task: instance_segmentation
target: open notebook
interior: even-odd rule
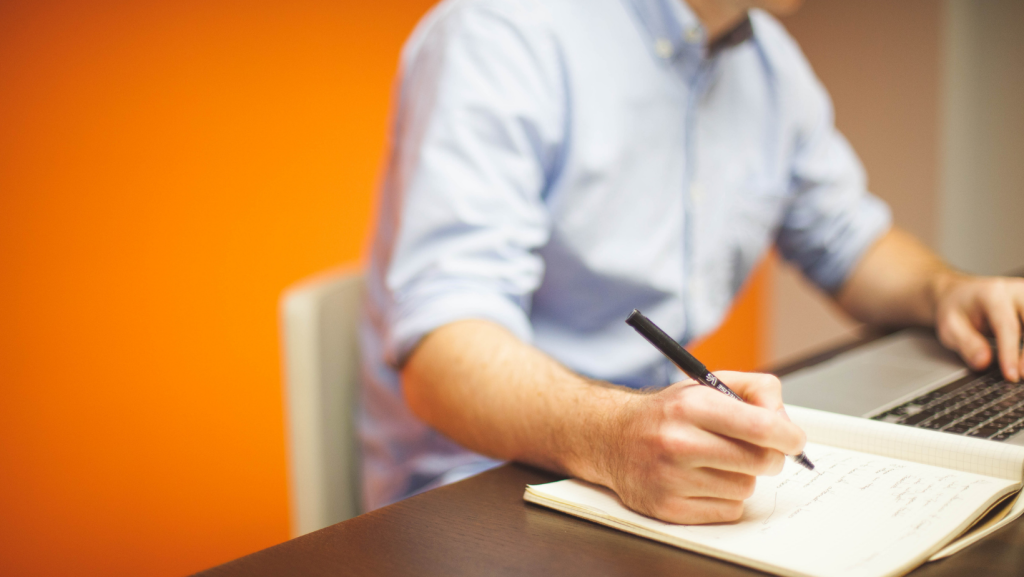
[[[745,502],[744,517],[735,523],[708,525],[672,525],[627,510],[612,491],[574,479],[527,487],[525,500],[638,535],[779,575],[825,577],[874,577],[902,575],[924,562],[952,554],[1024,513],[1024,505],[1017,499],[1024,474],[1024,447],[789,406],[788,415],[808,433],[807,454],[817,467],[811,472],[789,461],[779,476],[759,478],[755,494]]]

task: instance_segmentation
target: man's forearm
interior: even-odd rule
[[[615,442],[612,424],[608,423],[633,393],[623,388],[581,378],[495,323],[479,320],[466,320],[443,326],[426,337],[415,350],[402,371],[403,392],[410,407],[417,416],[461,445],[488,456],[524,462],[598,482],[606,482],[599,474],[599,460],[604,451],[601,443]]]
[[[773,376],[739,373],[719,373],[748,403],[740,403],[707,387],[684,381],[647,395],[578,376],[494,323],[483,321],[460,321],[437,329],[419,344],[401,374],[406,402],[419,418],[465,447],[490,456],[521,461],[604,485],[616,492],[626,505],[640,513],[675,523],[731,522],[742,515],[743,501],[753,493],[756,475],[775,474],[783,468],[783,453],[798,454],[805,443],[803,432],[781,415],[781,383]]]
[[[960,276],[913,236],[897,228],[893,228],[873,246],[861,260],[837,295],[837,301],[844,310],[858,320],[878,326],[934,325],[937,301],[947,284]]]

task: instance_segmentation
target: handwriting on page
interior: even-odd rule
[[[934,541],[955,531],[956,525],[985,502],[1004,481],[981,476],[828,447],[809,445],[808,454],[812,454],[817,466],[814,472],[790,464],[778,478],[761,478],[755,495],[747,501],[743,518],[739,523],[710,526],[675,526],[664,524],[665,530],[682,538],[707,543],[751,557],[782,561],[791,566],[795,556],[808,573],[844,575],[875,574],[880,567],[899,563],[900,557],[923,553],[918,544]]]
[[[955,474],[946,474],[937,478],[925,477],[913,472],[914,466],[909,464],[880,463],[877,458],[861,454],[850,454],[837,459],[834,454],[819,458],[818,471],[808,473],[800,470],[778,481],[773,488],[772,511],[761,523],[762,531],[769,530],[771,518],[777,510],[779,493],[793,493],[786,497],[794,506],[785,519],[792,519],[817,507],[826,507],[836,499],[852,499],[890,500],[896,507],[890,516],[896,518],[921,512],[926,514],[921,523],[942,515],[945,509],[957,500],[960,494],[977,485],[990,483],[984,479],[964,480]],[[748,507],[747,515],[757,514]],[[791,491],[795,487],[799,487],[799,492]]]
[[[811,472],[790,462],[778,477],[760,478],[754,495],[746,501],[743,519],[735,523],[687,526],[664,523],[627,510],[611,491],[576,481],[564,481],[534,488],[545,490],[548,497],[615,520],[617,526],[628,525],[674,538],[676,544],[698,550],[716,550],[738,559],[755,560],[764,569],[809,575],[853,577],[892,574],[925,558],[938,544],[955,536],[966,527],[969,519],[1018,485],[1013,481],[809,443],[806,452],[818,466]]]

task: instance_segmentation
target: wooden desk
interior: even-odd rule
[[[759,572],[664,545],[523,502],[525,484],[557,481],[560,477],[521,465],[510,464],[449,486],[442,487],[247,556],[201,573],[209,577],[220,576],[461,575],[556,575],[560,576],[663,575],[698,575],[721,576],[764,575]],[[924,565],[912,573],[916,576],[1024,576],[1024,523],[1018,521],[948,559]],[[842,350],[838,349],[779,371],[783,373],[817,362]]]
[[[531,575],[586,576],[641,575],[648,577],[671,575],[747,576],[762,573],[671,547],[526,503],[521,499],[526,484],[554,481],[559,477],[514,463],[417,496],[241,558],[200,574],[209,577],[222,576],[463,575]],[[1017,522],[948,559],[924,565],[912,574],[923,576],[1018,576],[1024,573],[1024,523]]]

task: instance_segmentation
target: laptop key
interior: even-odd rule
[[[970,430],[973,427],[962,423],[957,423],[943,430],[945,432],[947,432],[959,434],[963,434]]]
[[[903,424],[914,426],[932,417],[934,413],[922,412],[915,415],[909,417],[902,421],[902,425]]]
[[[987,426],[978,429],[967,434],[970,436],[981,438],[988,438],[1000,431],[998,427]]]
[[[940,429],[952,423],[958,419],[960,416],[952,413],[948,413],[935,418],[927,423],[928,428]]]
[[[971,429],[981,424],[987,420],[986,418],[981,418],[976,416],[972,416],[959,422],[953,426],[962,426],[966,427],[964,431]]]

